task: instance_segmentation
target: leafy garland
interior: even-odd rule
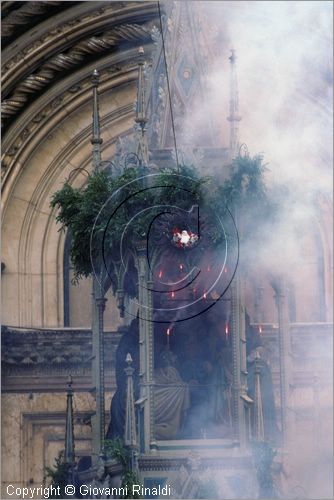
[[[56,493],[52,493],[56,490],[51,491],[51,496],[48,498],[65,498],[66,494],[65,493],[65,488],[68,483],[68,477],[71,465],[65,462],[64,459],[63,452],[60,452],[58,456],[55,460],[54,468],[50,467],[45,467],[45,479],[50,478],[51,482],[49,486],[53,486],[56,489],[59,487],[60,496]]]
[[[106,253],[106,257],[115,261],[119,258],[120,239],[124,238],[124,243],[131,246],[134,242],[145,238],[147,229],[152,221],[152,212],[145,208],[160,205],[162,199],[164,205],[174,205],[188,210],[191,205],[197,202],[213,221],[216,215],[226,213],[226,205],[231,209],[237,206],[243,208],[245,213],[256,218],[256,211],[273,212],[273,207],[269,200],[263,178],[265,168],[259,155],[252,158],[239,156],[233,163],[231,177],[218,186],[212,177],[199,177],[194,166],[180,166],[178,175],[174,169],[163,169],[154,179],[154,183],[150,185],[151,176],[143,177],[143,171],[134,167],[126,169],[122,175],[113,178],[106,170],[90,175],[84,189],[73,188],[68,181],[53,195],[50,206],[59,209],[56,219],[61,225],[61,230],[69,229],[72,237],[71,256],[76,282],[82,277],[88,277],[92,272],[92,260],[98,264],[102,247]],[[217,246],[221,241],[218,231],[212,230],[210,236],[212,244]],[[125,234],[124,229],[132,217],[133,220]],[[140,217],[133,217],[140,213]]]
[[[105,454],[107,458],[111,458],[115,460],[124,467],[124,471],[122,477],[121,488],[128,493],[124,496],[120,497],[125,499],[130,498],[138,499],[141,498],[138,492],[132,493],[133,489],[133,485],[139,484],[139,480],[135,472],[129,468],[130,457],[129,452],[125,447],[122,440],[120,438],[116,438],[112,440],[105,440],[104,444]]]

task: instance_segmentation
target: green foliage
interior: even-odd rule
[[[60,452],[58,456],[55,460],[55,464],[54,468],[45,467],[45,479],[50,478],[51,481],[49,486],[53,486],[56,488],[60,487],[60,496],[56,494],[54,496],[50,496],[50,498],[65,498],[65,486],[67,485],[70,466],[70,464],[64,462],[63,453],[64,452]]]
[[[176,205],[181,208],[189,208],[189,201],[202,201],[202,185],[206,179],[199,179],[194,168],[185,166],[180,168],[180,178],[173,169],[164,169],[159,175],[154,177],[154,182],[150,187],[151,176],[139,181],[142,173],[139,169],[131,167],[125,170],[123,174],[116,178],[112,177],[105,171],[94,174],[90,176],[84,189],[75,189],[67,181],[62,188],[53,195],[50,207],[59,209],[56,220],[60,225],[62,230],[69,229],[72,237],[71,258],[75,273],[75,281],[82,277],[88,277],[92,271],[92,261],[98,265],[102,247],[104,251],[106,260],[112,254],[114,261],[119,257],[120,243],[122,236],[125,244],[132,245],[134,241],[145,238],[147,229],[152,219],[152,211],[147,210],[142,212],[146,208],[161,204],[162,198],[164,204]],[[125,227],[132,217],[134,218],[128,230],[124,232]]]
[[[140,179],[143,171],[134,167],[128,168],[118,177],[113,177],[105,171],[91,175],[83,189],[75,189],[67,181],[62,188],[53,195],[50,207],[59,209],[56,219],[63,230],[69,229],[72,237],[71,258],[75,274],[75,281],[84,276],[89,276],[92,272],[92,260],[98,269],[101,264],[101,248],[106,262],[117,262],[120,257],[120,245],[122,238],[124,246],[129,248],[137,241],[145,238],[152,219],[152,207],[158,204],[157,215],[161,210],[161,204],[172,205],[189,210],[189,206],[197,202],[210,221],[217,221],[215,215],[226,215],[226,205],[233,213],[236,207],[240,207],[249,219],[258,220],[264,213],[268,221],[275,208],[268,198],[263,177],[265,169],[260,156],[252,157],[238,157],[232,164],[232,176],[219,186],[211,177],[199,177],[194,167],[181,165],[178,173],[173,169],[164,169],[157,176]],[[219,245],[223,237],[217,226],[218,222],[213,222],[206,232],[213,245]],[[246,221],[245,227],[253,226]]]
[[[219,191],[225,201],[229,206],[237,204],[239,205],[245,203],[259,202],[263,204],[267,203],[266,188],[263,177],[266,169],[261,156],[259,155],[252,158],[245,156],[243,157],[239,156],[233,161],[232,168],[232,176],[220,187]]]
[[[138,492],[132,493],[133,489],[133,485],[137,485],[140,484],[139,480],[137,476],[133,471],[129,470],[127,470],[124,474],[122,478],[122,480],[121,487],[126,488],[127,494],[121,497],[125,499],[129,498],[133,499],[137,499],[141,498],[140,494]]]
[[[273,479],[273,460],[276,454],[268,442],[261,442],[257,441],[252,444],[253,459],[256,471],[259,488],[259,498],[276,498]]]
[[[127,488],[127,495],[120,498],[140,498],[140,495],[138,493],[132,494],[132,486],[139,484],[139,480],[137,476],[134,471],[130,470],[129,466],[130,458],[129,450],[125,448],[122,439],[116,438],[112,440],[105,440],[104,445],[105,454],[107,458],[111,458],[115,460],[124,467],[124,472],[122,476],[121,488]]]
[[[124,446],[122,439],[116,438],[112,440],[109,439],[105,440],[104,445],[105,454],[107,458],[112,458],[125,467],[127,466],[129,460],[129,456],[128,451]]]

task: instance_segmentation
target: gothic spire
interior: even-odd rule
[[[137,153],[141,166],[148,166],[148,149],[146,133],[146,124],[148,120],[146,114],[146,102],[145,87],[144,66],[145,62],[144,55],[144,50],[142,46],[139,49],[138,77],[137,98],[136,115],[135,122],[139,125],[138,130],[138,140]]]
[[[125,446],[129,447],[131,451],[131,468],[133,469],[135,466],[135,450],[137,446],[136,417],[135,416],[134,393],[133,380],[133,376],[134,368],[132,368],[132,358],[129,352],[126,357],[126,362],[128,366],[124,369],[127,376],[126,399],[125,431],[124,438],[124,442]]]
[[[227,119],[230,123],[230,144],[229,148],[230,152],[230,158],[231,160],[238,155],[239,143],[239,121],[241,120],[241,116],[239,114],[239,108],[238,89],[236,69],[236,54],[234,49],[232,49],[231,54],[229,58],[230,64],[230,98],[229,109],[230,113]]]
[[[258,441],[263,441],[265,436],[264,433],[264,425],[263,408],[262,401],[261,378],[261,370],[259,362],[259,355],[256,351],[255,358],[255,380],[254,403],[254,438]]]
[[[98,92],[99,76],[99,72],[95,69],[92,74],[91,80],[93,87],[93,132],[91,142],[93,146],[92,153],[92,159],[93,167],[94,171],[98,171],[100,166],[101,160],[101,145],[103,141],[100,135],[100,128],[99,105],[99,96]]]
[[[74,437],[73,414],[73,399],[72,378],[70,375],[68,379],[67,394],[66,421],[65,442],[65,447],[64,462],[69,465],[69,481],[71,482],[74,470],[73,470],[75,458],[74,449]]]

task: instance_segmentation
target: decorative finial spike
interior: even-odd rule
[[[91,142],[92,146],[93,144],[92,160],[94,171],[98,171],[100,167],[101,161],[101,145],[103,141],[100,135],[100,127],[99,104],[99,96],[98,92],[99,76],[99,72],[95,68],[92,74],[91,80],[93,87],[93,132]]]
[[[144,48],[139,46],[138,54],[139,52],[138,69],[137,101],[136,112],[136,116],[135,121],[139,126],[137,133],[137,153],[139,160],[140,166],[144,167],[148,167],[148,149],[147,138],[145,132],[146,124],[148,120],[146,114],[145,78],[144,73],[145,62],[144,53]]]
[[[230,123],[230,159],[232,160],[238,155],[239,145],[239,127],[238,123],[241,119],[239,112],[238,86],[237,82],[236,67],[236,51],[232,47],[231,54],[229,58],[230,64],[230,100],[229,109],[230,113],[227,119]]]
[[[66,409],[66,417],[65,440],[65,446],[64,461],[69,467],[68,471],[67,484],[73,484],[74,478],[75,447],[74,438],[74,430],[73,407],[73,398],[72,381],[72,377],[73,376],[69,375],[68,380],[67,398]]]
[[[92,74],[91,81],[93,85],[93,86],[97,86],[99,82],[99,75],[100,77],[98,70],[96,69],[94,69]]]
[[[131,367],[132,362],[132,358],[129,352],[126,357],[126,361],[128,366],[124,370],[127,376],[126,389],[126,398],[125,419],[124,442],[125,446],[129,447],[130,451],[130,466],[131,470],[136,470],[136,455],[135,451],[137,447],[137,439],[135,405],[134,391],[133,380],[134,368]]]
[[[229,61],[230,59],[231,64],[234,64],[237,58],[236,56],[236,52],[234,48],[231,48],[233,49],[229,49],[231,50],[231,54],[229,58]]]

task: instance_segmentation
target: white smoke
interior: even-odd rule
[[[221,126],[224,146],[228,146],[228,123],[226,119],[228,112],[229,84],[229,49],[234,48],[237,54],[237,66],[241,120],[240,127],[240,141],[246,143],[251,153],[264,152],[273,180],[277,182],[292,182],[303,190],[310,188],[328,191],[331,185],[332,117],[332,6],[330,2],[309,1],[287,2],[275,1],[209,2],[202,5],[209,22],[216,25],[220,42],[219,56],[215,57],[213,69],[207,77],[209,91],[202,106],[194,111],[187,125],[200,134],[204,117],[209,113],[216,125]]]
[[[272,235],[259,250],[258,257],[265,272],[278,272],[291,268],[291,277],[297,276],[305,288],[305,302],[311,295],[317,300],[317,287],[300,263],[306,253],[312,261],[316,257],[308,247],[320,214],[314,203],[314,195],[321,194],[330,198],[332,190],[332,73],[332,18],[333,3],[324,1],[207,1],[200,3],[199,8],[214,32],[218,32],[218,45],[210,52],[214,62],[206,78],[208,91],[203,102],[195,107],[183,126],[193,137],[195,146],[209,115],[219,132],[222,146],[229,147],[229,126],[226,118],[229,113],[229,58],[231,48],[236,49],[239,96],[239,110],[242,117],[240,124],[240,142],[247,144],[251,156],[261,152],[269,169],[266,178],[269,187],[283,185],[289,188],[280,208],[280,220]],[[316,449],[313,444],[312,429],[323,429],[331,420],[332,396],[329,396],[332,358],[328,353],[319,356],[323,372],[323,397],[318,417],[310,417],[310,429],[297,427],[295,439],[298,445],[290,455],[288,462],[292,472],[287,481],[292,497],[330,497],[332,490],[332,435],[328,430],[328,440],[323,433]],[[305,355],[310,358],[315,355],[311,347],[305,347]],[[305,398],[306,414],[315,406]],[[298,298],[303,303],[304,294]],[[315,466],[321,463],[321,471]],[[295,479],[295,491],[292,486]]]

